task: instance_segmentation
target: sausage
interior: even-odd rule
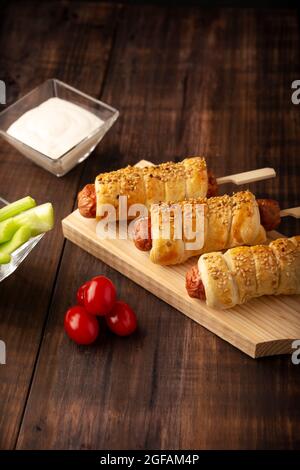
[[[201,300],[205,301],[206,299],[205,289],[202,281],[199,275],[198,265],[194,265],[186,274],[186,288],[188,293],[190,297],[197,298]]]
[[[209,170],[208,171],[208,187],[207,196],[208,198],[211,197],[217,196],[218,192],[218,186],[216,178],[213,173]]]
[[[88,218],[96,218],[96,199],[95,188],[94,184],[88,184],[78,193],[78,207],[81,215]],[[208,170],[208,190],[207,197],[216,196],[218,192],[218,187],[216,179],[212,172]]]
[[[260,213],[261,223],[268,232],[277,228],[281,221],[280,212],[280,207],[277,201],[270,199],[258,199],[257,201]],[[96,218],[96,197],[94,184],[87,184],[78,195],[78,207],[81,215],[88,218]],[[144,223],[143,233],[147,233],[146,222],[144,218],[142,223],[140,218],[140,225],[138,226],[138,232],[136,237],[133,238],[136,240],[136,246],[143,251],[149,251],[152,245],[151,238],[151,224],[149,219],[147,223],[148,227],[148,237],[141,237],[141,230]],[[210,197],[217,194],[218,185],[214,176],[210,171],[209,173],[209,183],[208,194]]]
[[[89,218],[95,218],[96,216],[96,197],[95,188],[94,184],[87,184],[78,194],[78,206],[80,214],[84,217]]]
[[[268,199],[256,199],[259,207],[261,222],[266,231],[270,231],[276,229],[281,222],[280,211],[280,206],[276,200]]]
[[[144,251],[150,251],[152,247],[151,226],[151,218],[149,217],[142,217],[136,220],[134,227],[134,232],[133,237],[135,245],[139,250]]]

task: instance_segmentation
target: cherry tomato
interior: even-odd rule
[[[88,281],[81,285],[77,291],[76,298],[77,296],[77,301],[79,305],[84,306],[84,292],[85,290],[88,286],[90,281]]]
[[[96,339],[99,333],[99,325],[96,317],[90,314],[81,306],[72,306],[66,313],[64,323],[65,330],[69,337],[77,343],[80,344],[89,344],[93,343]]]
[[[84,290],[84,305],[87,311],[92,314],[97,315],[104,315],[108,313],[113,307],[115,303],[116,299],[116,289],[112,281],[104,276],[97,276],[90,281],[88,285]]]
[[[136,315],[128,304],[122,301],[116,301],[116,302],[113,308],[106,316],[106,320],[107,324],[111,331],[115,333],[120,336],[125,336],[129,335],[135,331],[137,327],[137,322]]]

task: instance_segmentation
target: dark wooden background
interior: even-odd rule
[[[63,178],[58,179],[27,160],[2,140],[0,146],[0,195],[11,201],[30,193],[40,203],[50,200],[55,204],[57,222],[55,230],[48,234],[15,274],[0,284],[0,338],[7,343],[7,365],[0,367],[0,448],[5,449],[117,449],[300,448],[300,366],[292,365],[290,356],[253,360],[80,249],[63,239],[60,221],[75,208],[78,189],[93,179],[97,172],[118,168],[143,158],[156,162],[178,159],[190,154],[205,154],[210,166],[218,176],[270,165],[277,170],[278,178],[252,186],[258,195],[277,198],[283,207],[300,205],[300,108],[291,103],[291,81],[300,78],[300,32],[297,11],[290,9],[246,9],[183,7],[87,2],[6,1],[0,5],[0,78],[8,84],[8,105],[49,77],[56,77],[118,108],[121,117],[90,158]],[[75,301],[76,288],[85,280],[99,273],[109,276],[116,284],[120,297],[130,302],[139,317],[140,331],[129,339],[120,339],[103,330],[99,341],[92,347],[81,348],[69,341],[63,330],[64,311]],[[281,228],[286,235],[300,233],[299,221],[286,220]]]

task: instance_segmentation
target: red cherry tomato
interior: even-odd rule
[[[84,306],[84,292],[85,290],[88,286],[90,281],[88,281],[81,285],[77,291],[76,298],[77,296],[77,301],[79,305]]]
[[[84,305],[87,311],[92,314],[97,315],[104,315],[108,313],[113,307],[115,303],[116,299],[116,289],[112,281],[104,276],[97,276],[90,281],[88,285],[84,290]]]
[[[122,301],[117,301],[114,306],[112,310],[106,315],[106,320],[107,324],[111,331],[115,333],[120,336],[125,336],[129,335],[135,331],[137,327],[137,322],[136,315],[128,304]]]
[[[96,317],[90,314],[81,306],[72,306],[66,313],[64,323],[65,330],[69,337],[77,343],[80,344],[89,344],[93,343],[96,339],[99,333],[99,325]]]

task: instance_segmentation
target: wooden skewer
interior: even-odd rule
[[[274,169],[265,167],[267,168],[263,168],[251,171],[235,174],[217,178],[218,185],[226,183],[233,183],[237,185],[240,185],[254,182],[272,178],[276,177],[276,173]]]
[[[229,175],[223,177],[217,178],[218,185],[229,183],[233,183],[237,185],[240,185],[254,182],[272,178],[276,177],[276,173],[274,169],[266,167],[267,168],[263,168],[241,173]],[[143,168],[147,166],[154,166],[154,164],[146,160],[142,160],[138,163],[138,167]]]
[[[156,166],[153,163],[146,160],[141,160],[134,166],[141,168],[143,168],[151,166]]]
[[[298,207],[285,209],[280,211],[280,216],[283,217],[290,216],[296,218],[300,218],[300,206]]]

